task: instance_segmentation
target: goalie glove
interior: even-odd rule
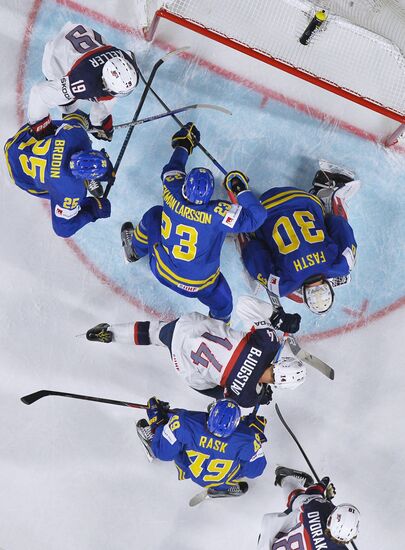
[[[240,193],[248,189],[248,185],[249,179],[246,175],[239,171],[233,171],[228,173],[225,177],[224,181],[224,185],[227,190],[237,196]]]
[[[189,155],[193,152],[193,150],[200,140],[200,133],[194,123],[189,122],[184,126],[172,136],[172,140],[171,144],[173,148],[180,147],[186,149]]]
[[[298,332],[300,327],[301,317],[299,314],[289,314],[284,311],[282,306],[274,311],[270,319],[270,323],[274,328],[283,332],[292,334]]]

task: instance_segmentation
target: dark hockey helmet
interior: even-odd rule
[[[302,287],[303,298],[304,302],[313,313],[321,315],[327,312],[332,307],[334,299],[334,291],[332,286],[328,279],[326,279],[322,274],[309,278],[305,281]]]
[[[229,437],[235,430],[239,424],[241,416],[241,411],[237,403],[231,399],[220,399],[213,404],[209,411],[207,423],[207,427],[210,432],[217,437]]]
[[[73,154],[70,159],[69,166],[72,173],[76,178],[86,180],[101,179],[106,173],[108,169],[108,158],[104,152],[91,150],[89,151],[81,151]]]
[[[215,183],[212,172],[208,169],[202,167],[198,167],[192,169],[187,175],[182,188],[183,197],[190,202],[199,205],[208,203],[213,193]]]

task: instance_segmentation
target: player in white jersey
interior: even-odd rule
[[[356,507],[350,504],[342,504],[335,506],[331,501],[336,494],[335,487],[326,476],[319,482],[314,484],[312,477],[307,473],[281,466],[276,469],[275,484],[282,487],[287,500],[287,509],[281,513],[270,513],[263,516],[257,550],[345,550],[347,546],[358,534],[360,513]]]
[[[261,403],[268,403],[271,398],[270,384],[277,388],[294,388],[304,382],[306,375],[306,366],[294,357],[288,345],[278,339],[274,328],[287,332],[296,332],[299,327],[300,316],[296,314],[287,314],[282,311],[273,312],[272,306],[268,303],[249,296],[239,298],[236,310],[240,318],[249,324],[250,331],[235,330],[222,322],[196,312],[188,314],[168,323],[161,321],[138,321],[131,323],[112,325],[101,323],[87,331],[87,340],[109,343],[112,342],[167,346],[171,352],[172,362],[178,374],[194,389],[214,398],[231,397],[242,407],[250,407],[256,405],[261,395]]]
[[[133,54],[108,44],[98,32],[84,25],[68,22],[61,30],[56,37],[45,45],[42,63],[42,71],[47,80],[36,83],[31,89],[28,105],[28,119],[33,135],[40,139],[55,132],[48,110],[58,106],[64,114],[72,113],[78,109],[77,101],[81,99],[93,101],[89,119],[89,128],[97,139],[111,140],[113,131],[111,112],[116,97],[130,94],[138,83],[138,70]]]

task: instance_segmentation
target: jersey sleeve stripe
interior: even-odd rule
[[[225,387],[228,378],[236,362],[244,349],[248,343],[248,342],[254,331],[254,329],[246,334],[243,339],[239,342],[226,367],[221,378],[220,385],[223,387]]]
[[[6,143],[4,147],[5,158],[11,181],[15,184],[15,182],[12,171],[10,163],[9,164],[8,152],[10,148],[17,140],[20,136],[20,135],[29,130],[29,125],[25,125],[16,133],[14,137],[9,139]]]
[[[175,284],[186,284],[199,287],[200,290],[210,285],[215,282],[220,273],[219,267],[214,274],[207,278],[202,280],[194,280],[181,277],[175,274],[163,261],[159,253],[158,248],[158,244],[154,244],[154,249],[157,265],[158,270],[161,275],[165,278],[171,282]]]
[[[324,206],[322,202],[319,198],[315,196],[305,192],[293,191],[286,191],[288,192],[283,192],[263,201],[262,203],[266,210],[268,210],[295,198],[308,198],[312,200],[319,206],[323,209],[321,210],[324,211]]]

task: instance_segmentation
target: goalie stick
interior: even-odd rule
[[[212,104],[208,104],[196,103],[198,104],[193,104],[155,115],[150,116],[140,120],[114,125],[114,129],[132,127],[163,118],[176,114],[190,110],[195,109],[208,109],[215,110],[221,112],[225,114],[232,115],[232,112],[227,109],[223,107]]]
[[[137,121],[149,91],[150,91],[153,80],[159,67],[171,56],[185,50],[186,48],[179,48],[181,49],[173,50],[155,62],[147,81],[144,80],[145,86],[133,118],[132,123]],[[107,198],[113,185],[114,185],[116,179],[116,175],[127,147],[133,132],[135,126],[131,126],[128,131],[113,169],[112,175],[106,187],[103,197]]]

